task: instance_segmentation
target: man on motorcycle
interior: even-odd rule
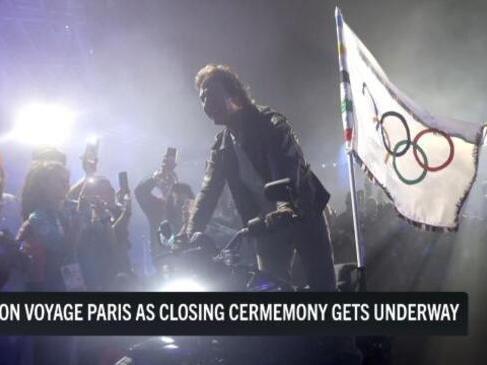
[[[217,125],[221,125],[225,128],[218,134],[211,150],[201,191],[197,197],[185,233],[189,238],[197,231],[204,231],[212,215],[225,183],[229,186],[237,209],[244,223],[257,216],[265,217],[267,225],[277,227],[269,233],[257,238],[257,256],[259,269],[267,271],[284,280],[289,280],[292,255],[296,249],[300,256],[310,289],[317,291],[334,291],[336,287],[332,253],[327,226],[322,213],[329,199],[329,195],[305,161],[296,137],[287,119],[281,114],[268,107],[256,105],[237,75],[226,66],[210,64],[204,67],[197,73],[195,81],[205,113]],[[264,184],[283,178],[290,178],[294,188],[295,198],[292,204],[284,202],[271,202],[264,196]]]

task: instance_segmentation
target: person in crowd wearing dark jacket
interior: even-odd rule
[[[112,290],[118,274],[132,275],[131,265],[129,257],[130,244],[128,227],[131,214],[130,200],[125,200],[122,196],[117,203],[115,190],[108,179],[102,176],[94,176],[87,178],[79,195],[79,212],[81,219],[79,243],[77,247],[78,256],[88,290]]]
[[[201,191],[196,199],[192,213],[184,234],[188,237],[199,231],[203,231],[211,218],[223,187],[227,183],[234,199],[236,207],[244,223],[257,216],[265,216],[268,224],[281,226],[283,222],[291,222],[293,216],[299,215],[300,219],[272,233],[259,237],[257,241],[257,256],[259,268],[267,271],[284,280],[289,280],[290,265],[294,247],[299,254],[311,289],[318,291],[335,291],[336,287],[332,253],[326,224],[322,212],[328,201],[329,195],[304,159],[301,148],[288,120],[281,114],[268,107],[256,105],[251,98],[237,75],[226,66],[209,64],[197,73],[195,81],[205,113],[217,125],[223,126],[211,150]],[[277,204],[266,199],[263,188],[266,183],[289,177],[295,188],[296,201],[293,208],[288,204]]]

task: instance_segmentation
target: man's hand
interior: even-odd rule
[[[287,227],[293,223],[297,216],[293,209],[289,207],[286,206],[278,208],[278,209],[267,214],[265,218],[266,227],[271,230]]]

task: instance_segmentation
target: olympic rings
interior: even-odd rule
[[[381,131],[382,141],[387,154],[385,161],[386,165],[389,158],[392,154],[393,158],[392,165],[400,181],[408,185],[412,185],[417,184],[425,178],[428,172],[437,172],[447,167],[453,160],[455,152],[454,144],[450,135],[440,130],[433,128],[427,128],[419,132],[411,141],[411,133],[405,118],[400,113],[393,111],[383,113],[375,128],[381,127]],[[419,144],[420,138],[429,133],[439,134],[445,138],[449,146],[449,154],[444,162],[436,166],[430,166],[425,152]],[[412,145],[414,157],[419,166],[423,169],[422,173],[415,179],[407,179],[400,173],[397,166],[396,159],[406,154]],[[389,117],[393,117],[399,120],[403,126],[406,132],[406,139],[399,141],[392,149],[389,134],[384,126],[384,122]],[[375,119],[377,119],[378,111],[376,104],[366,84],[363,82],[362,93],[365,97],[365,90],[368,93],[374,109]],[[421,156],[421,159],[418,155],[418,151]]]
[[[399,179],[404,183],[408,185],[413,185],[417,184],[423,180],[426,176],[428,171],[426,167],[428,164],[427,156],[422,148],[414,142],[410,142],[409,140],[402,140],[395,145],[393,153],[393,167]],[[396,164],[396,157],[398,156],[397,151],[402,145],[413,145],[413,149],[414,151],[418,150],[422,156],[425,163],[419,165],[424,169],[420,176],[414,179],[408,179],[403,176],[399,171]]]
[[[400,114],[394,111],[389,111],[384,113],[381,118],[379,122],[381,129],[382,138],[384,146],[388,153],[395,157],[399,157],[406,154],[411,144],[411,140],[410,131],[406,121],[404,117]],[[399,152],[396,144],[393,151],[391,148],[389,139],[387,133],[384,128],[384,122],[387,117],[393,117],[397,118],[401,122],[403,126],[406,131],[406,139],[402,141],[401,146],[404,145],[406,146]]]
[[[454,156],[454,145],[452,140],[450,136],[444,132],[433,128],[428,128],[418,133],[414,139],[413,144],[413,148],[414,156],[418,164],[424,169],[431,172],[435,172],[443,169],[449,165],[452,161]],[[419,147],[418,142],[421,137],[428,133],[438,133],[442,135],[447,141],[449,145],[450,150],[449,155],[445,162],[437,166],[429,166],[426,160],[424,165],[418,157],[417,150]]]

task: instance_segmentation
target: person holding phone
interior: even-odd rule
[[[126,172],[120,172],[119,177],[119,188],[117,192],[108,178],[98,174],[98,160],[99,140],[89,140],[84,153],[81,157],[82,167],[85,173],[84,177],[71,187],[68,193],[69,203],[76,205],[75,209],[80,221],[80,237],[77,251],[87,286],[91,290],[101,290],[111,288],[115,285],[115,277],[120,273],[131,276],[133,274],[129,254],[131,245],[129,237],[129,225],[132,211],[131,206],[131,196]]]
[[[128,253],[130,246],[128,227],[131,214],[130,199],[127,200],[128,193],[123,193],[123,188],[117,193],[108,179],[102,176],[93,176],[88,179],[81,190],[78,202],[78,207],[81,223],[80,242],[77,248],[78,255],[88,289],[93,290],[108,290],[113,288],[116,276],[120,273],[131,274],[131,266]]]
[[[175,171],[177,149],[169,147],[162,160],[161,167],[154,172],[151,176],[142,180],[136,187],[134,191],[135,196],[141,208],[148,219],[150,232],[151,254],[154,260],[163,250],[158,235],[158,228],[161,221],[168,220],[174,232],[178,232],[185,223],[189,214],[189,209],[194,198],[194,193],[189,185],[178,181],[177,175]]]
[[[74,200],[78,200],[82,189],[84,185],[88,178],[95,176],[97,174],[98,164],[99,140],[95,139],[96,140],[89,140],[87,141],[84,153],[80,157],[82,166],[85,176],[75,183],[70,189],[68,193],[68,199]]]

